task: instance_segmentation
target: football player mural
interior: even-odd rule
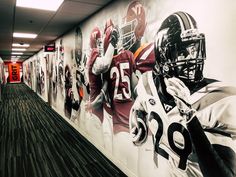
[[[82,34],[80,26],[76,27],[74,35],[75,35],[75,41],[74,56],[72,53],[72,74],[73,78],[72,89],[73,96],[72,107],[71,120],[74,122],[80,123],[83,121],[79,121],[79,118],[82,117],[84,118],[85,117],[84,113],[85,111],[83,105],[84,107],[84,100],[83,102],[84,93],[88,89],[84,89],[88,87],[88,83],[85,78],[85,66],[86,60],[85,56],[83,59],[82,46]],[[82,105],[82,107],[80,110],[80,106]]]
[[[5,83],[5,74],[4,67],[4,63],[1,57],[0,58],[0,104],[2,100],[2,90],[3,86]]]
[[[112,112],[111,116],[112,118],[112,125],[113,137],[109,139],[112,140],[112,149],[113,155],[123,163],[127,165],[133,171],[137,172],[137,158],[138,152],[136,147],[130,142],[129,137],[129,115],[130,109],[133,103],[132,96],[133,87],[136,77],[134,73],[133,53],[118,46],[119,33],[117,28],[115,28],[111,19],[108,19],[105,25],[104,33],[103,50],[104,54],[102,57],[99,51],[102,51],[102,49],[96,48],[96,50],[92,50],[88,65],[89,73],[90,95],[90,104],[93,105],[92,111],[96,116],[96,112],[99,112],[98,116],[102,124],[104,120],[104,111],[102,105],[105,107],[106,112]],[[93,41],[94,37],[98,39],[97,43],[99,48],[100,40],[101,32],[96,26],[91,34],[90,42]],[[106,104],[99,104],[102,107],[94,106],[94,101],[99,102],[99,97],[104,99],[108,97],[110,101],[105,101],[110,103],[110,108],[108,108]],[[109,124],[105,124],[100,132],[104,131],[101,135],[101,138],[103,134],[103,139],[104,141],[104,136],[108,131],[104,130],[104,128],[108,129]],[[94,126],[94,120],[92,121]]]
[[[69,65],[66,65],[65,68],[65,97],[64,108],[65,116],[69,118],[71,117],[72,105],[73,100],[72,83],[73,83],[71,70]]]
[[[235,16],[233,0],[226,4],[223,0],[216,1],[192,0],[182,0],[177,3],[173,0],[121,0],[113,2],[87,20],[80,24],[70,32],[56,41],[57,51],[49,56],[47,77],[51,87],[51,105],[87,138],[129,176],[146,177],[159,177],[178,176],[187,177],[236,176],[236,127],[234,119],[236,100],[236,88],[212,78],[230,82],[236,85],[236,80],[232,76],[235,69],[235,34],[236,26],[231,24]],[[28,82],[34,88],[34,77],[35,73],[33,61],[29,61],[26,68]],[[216,18],[217,13],[224,7],[228,10]],[[199,12],[200,8],[206,8],[207,10]]]
[[[58,71],[57,70],[58,74],[57,72],[58,79],[58,90],[59,88],[61,95],[62,93],[62,97],[64,97],[63,86],[64,88],[64,50],[63,39],[60,39],[59,47],[58,56],[58,67],[57,65],[58,69],[57,67]]]
[[[69,65],[66,65],[65,70],[65,95],[64,106],[64,110],[65,116],[71,119],[72,108],[73,109],[77,111],[78,111],[80,105],[81,99],[81,97],[79,100],[75,100],[74,96],[74,92],[72,88],[73,84],[73,79],[71,70]]]
[[[39,56],[36,56],[36,60],[35,58],[36,62],[36,67],[35,65],[36,71],[36,90],[41,96],[41,89],[40,74],[40,60]]]
[[[141,2],[139,1],[132,1],[128,6],[126,14],[124,18],[123,24],[121,26],[121,35],[122,45],[124,49],[129,50],[134,54],[135,72],[138,77],[143,73],[152,69],[155,63],[154,50],[154,46],[152,42],[150,43],[144,43],[144,45],[141,41],[144,35],[147,23],[146,22],[146,15],[145,9]]]
[[[42,67],[40,67],[40,86],[41,94],[44,94],[45,90],[45,76],[44,71]]]
[[[130,127],[133,137],[133,143],[137,145],[144,143],[148,133],[148,129],[152,132],[154,140],[154,148],[156,155],[156,162],[160,175],[167,176],[236,176],[236,165],[235,138],[236,128],[234,111],[236,107],[236,88],[224,84],[214,79],[204,78],[203,73],[204,63],[206,58],[205,35],[198,30],[197,23],[191,15],[185,12],[176,12],[167,17],[162,23],[156,34],[155,41],[155,49],[156,65],[158,72],[154,70],[143,74],[137,87],[138,96],[132,109],[130,117]]]
[[[102,34],[98,26],[94,27],[90,35],[90,39],[89,43],[90,49],[90,57],[88,58],[87,65],[88,70],[89,88],[89,94],[90,92],[89,99],[89,104],[90,104],[95,101],[97,102],[96,99],[99,95],[103,86],[103,78],[100,71],[102,67],[103,62],[107,61],[103,58],[102,36]],[[95,131],[91,132],[90,131],[91,136],[96,137],[96,139],[101,146],[104,146],[103,137],[102,125],[103,119],[103,108],[101,103],[100,106],[96,108],[97,107],[91,107],[91,112],[93,116],[90,117],[88,121],[89,126],[88,128],[89,130],[93,129]],[[99,67],[97,63],[101,64],[101,67],[99,64]]]

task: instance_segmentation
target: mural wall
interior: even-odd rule
[[[24,82],[40,96],[46,101],[48,100],[47,95],[47,89],[46,76],[47,78],[46,71],[46,57],[44,57],[44,55],[43,51],[40,51],[39,53],[34,56],[23,63],[23,76]]]
[[[5,75],[4,67],[4,63],[1,57],[0,60],[0,103],[2,100],[2,92],[3,86],[6,82]]]
[[[235,140],[236,128],[234,117],[236,87],[234,52],[236,48],[235,22],[236,18],[236,2],[232,0],[226,3],[222,0],[214,1],[165,0],[146,0],[134,1],[120,0],[111,4],[77,27],[59,39],[55,41],[56,51],[52,53],[39,53],[23,63],[24,80],[26,84],[34,90],[61,115],[129,176],[149,177],[156,176],[220,176],[236,176],[236,171],[236,144]],[[225,13],[220,13],[223,8]]]

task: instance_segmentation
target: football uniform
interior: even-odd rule
[[[152,43],[148,44],[144,44],[136,50],[134,54],[135,68],[135,72],[138,77],[140,77],[140,75],[147,71],[151,71],[155,65],[155,61],[154,44]]]
[[[108,90],[109,96],[111,100],[112,120],[113,126],[112,131],[113,129],[113,135],[112,152],[115,158],[128,168],[131,171],[136,175],[137,175],[138,150],[137,146],[134,146],[130,138],[129,131],[129,115],[133,102],[131,95],[131,88],[133,69],[134,65],[133,62],[133,54],[129,51],[123,50],[117,55],[113,56],[113,57],[109,71],[105,73],[105,77],[108,82]]]
[[[203,176],[202,172],[199,165],[199,157],[195,154],[199,150],[193,144],[193,134],[197,132],[199,130],[194,130],[195,132],[190,132],[189,127],[180,115],[179,111],[174,102],[164,100],[162,96],[157,91],[158,86],[153,79],[152,73],[151,71],[144,74],[139,81],[137,88],[138,96],[136,100],[142,105],[142,109],[147,113],[147,124],[152,133],[154,138],[155,159],[160,174],[167,176]],[[235,136],[236,132],[235,112],[236,106],[236,88],[214,80],[208,79],[204,79],[202,86],[191,94],[190,101],[191,105],[197,111],[196,116],[200,123],[203,130],[209,141],[211,146],[214,147],[226,166],[235,174],[236,168],[235,156],[236,148]],[[199,151],[203,154],[201,158],[204,158],[204,152],[207,160],[208,154],[202,149]],[[204,169],[212,170],[213,164],[208,164]],[[204,144],[203,140],[199,139],[198,142]]]
[[[109,70],[106,74],[105,72],[105,78],[108,82],[108,90],[109,96],[111,100],[111,105],[113,113],[113,130],[115,134],[121,131],[124,131],[129,132],[129,112],[131,107],[133,103],[131,96],[131,79],[133,71],[133,55],[130,51],[126,51],[122,50],[119,54],[114,56]]]
[[[102,79],[100,74],[98,75],[93,74],[92,70],[93,66],[94,63],[97,58],[98,56],[99,58],[99,53],[98,49],[94,49],[96,48],[92,49],[90,59],[89,58],[87,66],[88,68],[89,86],[90,88],[90,102],[94,101],[97,96],[99,95],[102,88]],[[92,109],[92,113],[96,115],[101,121],[102,123],[103,119],[103,109]]]

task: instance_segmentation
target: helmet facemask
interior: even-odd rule
[[[177,44],[168,47],[169,49],[168,48],[169,58],[167,55],[167,62],[163,62],[163,72],[167,75],[178,77],[186,83],[195,83],[201,81],[203,78],[203,71],[204,61],[206,57],[205,48],[205,41],[204,34],[200,39],[183,42],[181,44]]]
[[[160,69],[160,74],[164,77],[176,77],[182,80],[185,84],[189,85],[197,83],[203,80],[203,74],[204,60],[206,59],[205,42],[205,38],[204,34],[198,32],[194,19],[188,14],[182,12],[178,12],[173,15],[169,16],[163,23],[161,27],[158,31],[155,38],[155,49],[156,63]],[[186,19],[190,20],[191,25],[182,23],[187,21]],[[188,16],[188,18],[185,18],[185,21],[180,19],[184,19],[183,16]]]
[[[135,28],[137,24],[137,20],[135,18],[134,20],[127,22],[121,27],[121,39],[123,47],[125,50],[129,50],[134,44],[136,40],[135,32]]]

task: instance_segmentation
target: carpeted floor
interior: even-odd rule
[[[24,84],[8,84],[3,88],[2,103],[0,103],[0,177],[122,177],[127,175],[122,172],[103,155],[90,143],[74,129],[59,115],[53,110],[40,98]]]

